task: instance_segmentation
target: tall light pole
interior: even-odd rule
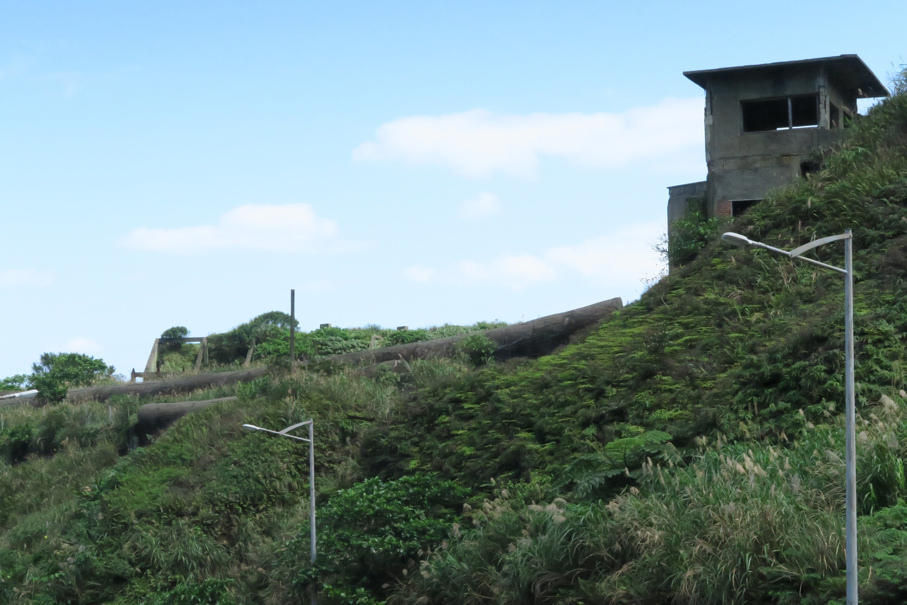
[[[246,430],[263,432],[285,437],[296,440],[309,443],[309,465],[310,499],[310,533],[311,555],[311,562],[314,567],[317,552],[316,547],[316,527],[315,504],[314,463],[314,442],[313,427],[314,421],[311,419],[300,423],[292,425],[280,431],[275,431],[249,424],[243,424],[242,428]],[[289,434],[289,432],[297,428],[308,425],[308,439]]]
[[[784,250],[751,240],[740,234],[729,232],[722,235],[722,240],[732,245],[758,247],[789,258],[796,259],[844,274],[845,280],[845,352],[846,356],[845,379],[845,415],[846,483],[846,605],[857,605],[858,599],[856,488],[855,415],[853,315],[853,302],[852,231],[848,229],[842,234],[821,238],[790,251]],[[845,267],[842,269],[801,255],[805,252],[828,243],[844,239],[845,245]]]

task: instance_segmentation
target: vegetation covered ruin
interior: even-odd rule
[[[859,518],[861,599],[867,603],[903,603],[907,595],[907,511],[904,461],[907,451],[907,99],[902,86],[819,159],[819,171],[699,238],[706,246],[632,304],[614,313],[587,337],[547,356],[490,363],[488,354],[412,360],[400,371],[327,363],[272,370],[250,381],[153,399],[159,402],[235,397],[186,416],[137,450],[128,446],[142,400],[126,396],[95,402],[5,408],[0,441],[0,602],[14,603],[298,603],[316,589],[321,603],[829,603],[843,600],[843,293],[839,276],[762,253],[722,247],[716,238],[723,227],[784,249],[851,228],[855,238]],[[243,422],[279,429],[314,418],[319,539],[317,563],[309,564],[307,451],[292,441],[241,431]],[[841,250],[825,246],[818,259],[836,265]]]

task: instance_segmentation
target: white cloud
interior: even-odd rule
[[[488,261],[462,261],[440,270],[422,266],[410,267],[403,274],[412,281],[427,284],[439,284],[459,286],[500,285],[513,290],[519,290],[574,275],[617,289],[613,295],[637,295],[642,288],[641,280],[657,274],[660,268],[660,258],[654,247],[665,229],[663,223],[647,223],[624,227],[611,234],[574,244],[551,248],[539,254],[503,255]]]
[[[245,250],[279,252],[341,252],[362,249],[363,245],[344,241],[339,238],[339,230],[335,221],[317,216],[309,204],[266,205],[243,205],[221,216],[215,224],[167,229],[155,229],[141,228],[135,229],[119,240],[120,244],[131,249],[174,254],[187,254],[223,250]]]
[[[11,270],[0,271],[0,288],[26,288],[31,287],[46,288],[52,286],[55,280],[55,276],[52,272],[42,271],[38,271],[31,269],[9,269]]]
[[[484,192],[479,194],[477,197],[466,200],[461,204],[458,215],[460,219],[474,221],[496,215],[502,214],[502,207],[496,194]]]
[[[602,281],[622,281],[635,280],[651,275],[660,263],[659,253],[653,248],[665,230],[664,223],[653,223],[626,226],[611,234],[592,239],[573,245],[562,246],[550,249],[543,255],[546,260],[559,268],[577,272],[583,276]]]
[[[356,161],[401,161],[411,164],[435,164],[449,167],[465,176],[478,177],[500,172],[525,177],[534,176],[540,156],[559,156],[578,164],[602,167],[619,167],[632,163],[661,160],[702,146],[702,100],[669,98],[652,107],[635,108],[622,113],[562,114],[495,115],[485,110],[475,110],[457,114],[402,117],[378,127],[375,141],[362,143],[352,153]]]

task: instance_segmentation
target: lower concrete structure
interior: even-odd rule
[[[668,211],[668,223],[670,224],[686,215],[689,211],[701,210],[705,210],[705,203],[707,195],[707,181],[686,184],[668,187],[669,192]]]

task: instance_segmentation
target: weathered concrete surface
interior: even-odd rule
[[[683,217],[691,210],[691,202],[697,201],[701,200],[700,204],[704,204],[707,192],[707,181],[692,183],[668,187],[669,192],[668,213],[668,225]]]
[[[151,396],[187,392],[198,389],[250,381],[267,374],[269,369],[263,367],[237,371],[188,376],[183,376],[157,381],[144,382],[137,384],[115,385],[74,389],[69,390],[67,399],[71,401],[92,400],[104,401],[117,394],[144,396]]]
[[[707,170],[707,212],[709,216],[725,216],[733,214],[735,204],[764,199],[770,190],[795,182],[802,174],[801,165],[814,150],[827,147],[842,136],[845,124],[857,114],[857,98],[887,96],[889,92],[856,54],[833,57],[697,71],[684,72],[685,76],[703,88],[705,95],[704,129]],[[814,102],[814,117],[795,126],[794,119],[803,119],[804,115],[796,111],[793,104],[803,101],[807,105]],[[765,104],[783,103],[784,127],[765,125],[776,120],[775,110]],[[669,223],[682,216],[680,203],[672,198],[669,202]],[[744,129],[744,111],[760,128]]]
[[[494,357],[501,359],[524,356],[536,357],[548,354],[586,330],[590,329],[623,306],[620,298],[614,298],[600,303],[518,324],[480,332],[498,345]],[[177,393],[253,380],[268,373],[269,369],[264,367],[230,372],[186,376],[142,383],[71,389],[66,398],[71,401],[92,400],[104,401],[116,394],[151,396]],[[328,357],[327,361],[360,365],[369,365],[392,361],[420,359],[449,356],[457,353],[457,344],[469,336],[465,334],[442,339],[394,346]]]
[[[568,343],[573,335],[582,330],[593,326],[603,320],[614,311],[622,308],[621,298],[615,298],[582,308],[521,323],[480,332],[497,345],[495,359],[504,359],[518,357],[537,357],[551,353],[558,347]],[[408,360],[450,356],[457,352],[457,345],[470,335],[464,334],[446,338],[344,354],[331,357],[329,361],[354,364],[373,364],[402,359]]]
[[[236,400],[236,397],[227,397],[208,400],[176,402],[172,403],[153,403],[140,406],[138,413],[138,419],[135,430],[140,439],[144,439],[145,435],[153,434],[169,426],[186,414],[206,408],[217,403]]]

